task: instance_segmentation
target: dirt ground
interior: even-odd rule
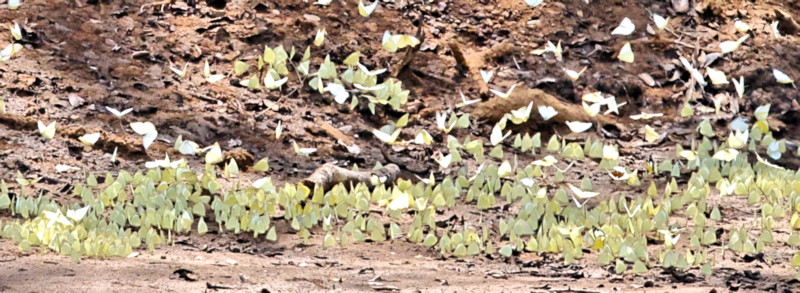
[[[0,96],[5,100],[8,114],[0,114],[0,178],[12,183],[18,171],[30,178],[43,177],[38,185],[60,203],[72,202],[72,183],[82,178],[81,172],[55,173],[55,164],[66,164],[99,173],[144,169],[144,162],[178,154],[171,147],[179,134],[204,146],[218,142],[242,167],[269,156],[275,182],[294,182],[307,176],[322,164],[373,166],[376,162],[401,164],[406,178],[425,177],[439,167],[433,160],[445,147],[446,136],[436,129],[434,113],[460,103],[459,90],[472,99],[493,99],[483,83],[454,58],[452,43],[483,69],[496,71],[492,88],[504,89],[515,83],[553,95],[566,104],[579,104],[582,94],[598,90],[628,103],[602,132],[567,136],[568,141],[586,138],[618,141],[623,165],[642,170],[649,154],[659,160],[673,156],[676,143],[688,144],[701,117],[710,117],[721,130],[736,116],[749,117],[756,107],[771,102],[776,137],[788,138],[791,152],[796,151],[800,91],[773,81],[772,67],[800,78],[800,45],[796,30],[783,21],[783,37],[775,40],[770,25],[779,9],[800,20],[800,1],[691,0],[689,13],[677,13],[667,0],[549,0],[535,9],[518,0],[383,0],[371,18],[359,17],[354,0],[336,0],[325,8],[298,0],[209,0],[196,3],[178,1],[160,11],[159,7],[139,8],[148,1],[25,1],[18,11],[10,12],[1,0],[0,24],[18,22],[23,28],[25,50],[0,66]],[[49,291],[213,291],[282,292],[399,290],[403,292],[567,292],[568,287],[593,291],[800,291],[795,269],[788,266],[795,250],[788,246],[772,247],[759,256],[718,255],[713,276],[703,276],[697,267],[684,272],[653,268],[645,275],[613,275],[613,268],[597,266],[593,252],[569,267],[557,256],[526,253],[510,259],[482,256],[454,259],[401,239],[383,243],[364,243],[325,250],[319,244],[324,233],[312,235],[313,245],[303,245],[285,224],[278,221],[279,240],[275,242],[213,230],[208,235],[177,236],[174,244],[127,259],[84,259],[78,263],[51,253],[22,254],[11,240],[0,239],[0,291],[18,292]],[[205,83],[201,68],[207,59],[216,73],[231,73],[235,59],[253,62],[266,46],[297,47],[298,54],[312,46],[312,63],[320,63],[326,54],[339,63],[356,50],[367,67],[396,69],[403,55],[381,49],[383,31],[414,35],[420,26],[424,43],[400,79],[412,93],[405,110],[412,115],[403,135],[410,138],[421,128],[435,136],[433,146],[390,147],[373,138],[370,131],[400,117],[401,113],[380,109],[375,116],[364,109],[349,110],[291,77],[284,91],[251,92],[233,77],[214,84]],[[712,98],[733,90],[733,86],[709,87],[696,100],[697,117],[680,118],[688,74],[673,80],[665,67],[683,56],[700,62],[723,41],[736,39],[734,19],[745,19],[753,29],[740,49],[713,62],[731,78],[744,76],[748,97],[729,102],[715,116]],[[593,160],[577,163],[566,176],[576,182],[587,175],[604,195],[619,196],[646,188],[651,180],[664,184],[666,177],[643,179],[641,189],[613,185]],[[718,198],[728,228],[748,222],[756,209],[740,199]],[[667,135],[656,143],[644,143],[640,123],[626,117],[643,111],[666,113],[652,125]],[[127,126],[130,121],[152,121],[159,130],[159,140],[146,152]],[[536,122],[517,127],[515,131],[549,135],[570,133],[566,126]],[[550,41],[564,46],[563,62],[529,53]],[[643,29],[650,21],[650,12],[670,17],[670,30],[651,35]],[[460,138],[468,135],[489,137],[493,123],[473,118],[472,129],[450,133]],[[45,141],[36,132],[36,120],[59,122],[59,136]],[[636,33],[622,38],[608,34],[627,16],[637,25]],[[361,147],[360,154],[351,154],[325,127],[331,126]],[[92,149],[81,146],[75,137],[102,130],[105,138]],[[633,64],[619,63],[615,53],[628,40],[637,54]],[[310,157],[296,156],[289,139],[320,150]],[[464,206],[449,211],[463,219],[477,219],[474,208]],[[120,121],[108,113],[104,106],[135,110]],[[575,83],[564,74],[562,67],[578,70],[586,66],[587,71]],[[326,28],[326,39],[320,48],[312,45],[317,28]],[[189,62],[190,73],[181,79],[169,69]],[[779,244],[789,236],[790,228],[778,226],[773,233]],[[508,147],[505,157],[532,160],[531,154],[516,154]],[[660,85],[649,87],[638,75],[647,73]],[[281,120],[285,137],[277,141],[274,131]],[[201,158],[187,158],[191,166],[202,170]],[[793,168],[800,166],[796,158],[787,158],[784,165]],[[256,173],[243,173],[245,182],[261,177]],[[108,160],[116,146],[119,163]],[[498,208],[489,221],[503,217]]]

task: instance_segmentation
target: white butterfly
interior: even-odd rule
[[[358,68],[368,76],[375,76],[383,73],[387,71],[387,69],[385,68],[372,71],[368,70],[365,66],[360,63],[357,63]]]
[[[68,210],[66,216],[71,219],[77,221],[81,221],[87,213],[90,207],[88,204],[86,207],[80,208],[76,210]]]
[[[530,116],[532,110],[533,104],[533,102],[530,102],[528,106],[513,110],[511,112],[510,120],[515,124],[521,124],[527,122]]]
[[[545,121],[557,115],[559,113],[551,106],[538,106],[538,111],[541,116]]]
[[[459,92],[462,102],[462,103],[456,105],[456,108],[458,108],[470,105],[481,101],[481,99],[467,100],[462,91],[459,88]]]
[[[214,83],[223,79],[225,75],[220,74],[212,75],[210,69],[210,67],[208,61],[205,61],[204,70],[204,75],[206,79],[209,83]]]
[[[525,0],[525,3],[531,7],[536,7],[542,4],[544,0]]]
[[[789,76],[777,69],[773,68],[773,74],[775,77],[776,81],[782,84],[794,84],[794,81]]]
[[[317,151],[317,148],[300,148],[294,140],[291,140],[291,142],[296,153],[302,155],[307,156]]]
[[[588,122],[572,121],[567,121],[566,123],[567,125],[573,133],[580,133],[585,131],[592,127],[592,123]]]
[[[680,238],[681,234],[679,233],[674,237],[672,237],[672,235],[670,231],[664,230],[659,230],[659,232],[663,235],[664,235],[665,240],[665,244],[670,244],[666,246],[675,246]]]
[[[572,192],[577,196],[582,199],[586,199],[595,197],[600,193],[596,192],[592,192],[584,191],[576,187],[569,183],[567,183],[567,185]]]
[[[504,135],[502,130],[499,124],[496,124],[493,128],[490,137],[490,141],[493,146],[495,146],[511,135],[511,131],[510,130]]]
[[[327,91],[334,95],[334,100],[339,104],[343,104],[350,96],[346,89],[341,85],[336,83],[328,82],[327,87],[326,85],[325,91]]]
[[[374,86],[368,87],[355,83],[354,82],[354,87],[362,91],[378,91],[383,90],[386,86],[386,84],[379,84]]]
[[[117,148],[116,146],[111,156],[111,161],[112,163],[116,162],[117,154]]]
[[[280,87],[288,81],[288,76],[278,80],[275,80],[272,74],[266,74],[265,78],[264,79],[264,83],[266,88],[272,90],[272,89],[276,89]]]
[[[150,122],[134,122],[130,124],[130,125],[134,132],[139,135],[143,136],[143,145],[146,151],[149,147],[155,140],[158,134],[156,130],[154,125]]]
[[[711,81],[713,85],[729,84],[729,83],[726,76],[724,72],[708,67],[706,71],[707,75]]]
[[[630,35],[635,29],[635,25],[629,18],[625,17],[621,22],[620,25],[611,32],[612,35]]]
[[[480,74],[484,82],[488,84],[491,80],[494,74],[494,71],[488,71],[480,70]]]
[[[564,68],[563,68],[566,73],[573,81],[577,80],[580,76],[587,68],[588,67],[584,67],[583,69],[578,72],[575,71],[570,69]]]
[[[145,163],[145,167],[149,169],[158,168],[166,169],[169,168],[177,168],[179,165],[185,161],[182,159],[178,161],[172,162],[170,160],[168,156],[169,155],[165,155],[165,159],[161,160],[149,161]]]
[[[781,35],[778,29],[779,21],[775,21],[771,23],[771,26],[773,30],[774,37],[777,39],[777,38],[781,38]]]
[[[738,80],[734,78],[735,79],[732,79],[733,82],[739,98],[743,98],[745,87],[743,76],[740,76],[740,79]]]
[[[180,70],[172,66],[170,66],[170,69],[181,78],[182,78],[185,76],[187,68],[188,68],[188,62],[186,62],[182,70]]]
[[[436,161],[440,166],[443,169],[448,168],[450,165],[452,161],[452,154],[449,154],[445,156],[440,153],[440,158],[437,160]]]
[[[129,113],[133,110],[133,108],[129,108],[120,112],[119,110],[105,106],[106,110],[110,112],[113,115],[118,118],[121,118]]]
[[[582,203],[578,201],[576,197],[573,195],[571,195],[572,198],[575,204],[578,208],[583,208],[584,205],[590,200],[589,198],[585,199]]]
[[[39,134],[48,139],[52,139],[54,137],[56,130],[56,122],[54,121],[49,124],[49,125],[45,126],[45,124],[40,121],[37,121],[37,125]]]
[[[0,61],[4,62],[10,60],[11,57],[16,53],[22,50],[23,48],[22,44],[17,43],[13,43],[8,45],[1,51],[0,52]]]
[[[639,212],[641,208],[641,205],[637,205],[633,212],[631,212],[627,205],[624,205],[627,214],[629,218],[633,218]]]
[[[740,32],[740,33],[744,33],[750,30],[750,26],[746,23],[740,20],[737,20],[734,24],[736,30]]]
[[[380,140],[385,143],[390,144],[394,144],[400,133],[401,129],[397,128],[391,135],[377,129],[373,129],[372,133]]]
[[[197,152],[199,148],[199,145],[193,141],[185,140],[179,145],[178,150],[181,154],[186,155],[196,155]]]
[[[641,114],[635,115],[630,116],[630,118],[634,120],[638,120],[642,119],[647,120],[654,118],[661,117],[665,114],[661,113],[652,113],[654,114],[642,112]]]
[[[745,41],[749,38],[749,35],[745,35],[736,41],[726,41],[719,44],[719,46],[723,54],[729,53],[735,50]]]
[[[652,14],[654,22],[655,23],[657,28],[660,30],[664,29],[668,24],[669,20],[669,18],[665,18],[658,14]]]
[[[490,91],[499,97],[504,99],[508,99],[508,98],[513,91],[517,85],[516,83],[510,87],[506,93],[500,92],[496,90],[492,89]]]
[[[83,143],[88,146],[93,146],[99,139],[101,134],[102,133],[98,132],[96,133],[86,134],[78,138]]]
[[[682,64],[686,70],[690,73],[693,79],[699,84],[704,87],[708,84],[707,83],[704,78],[702,74],[695,68],[691,65],[687,59],[680,55],[679,59]]]
[[[316,46],[320,46],[323,44],[325,37],[326,31],[323,27],[322,29],[318,29],[314,39],[313,44]]]
[[[359,0],[359,7],[358,5],[359,10],[359,14],[364,17],[369,17],[374,11],[377,7],[379,2],[379,0],[374,0],[374,2],[366,7],[363,3],[363,1]]]
[[[71,170],[80,170],[80,168],[75,167],[67,165],[61,164],[57,164],[55,167],[56,171],[59,173]]]
[[[16,22],[15,21],[13,26],[9,25],[9,28],[13,38],[16,40],[21,40],[22,36],[22,32],[20,27],[18,23]]]

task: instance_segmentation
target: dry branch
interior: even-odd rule
[[[378,180],[385,182],[394,182],[400,172],[400,168],[394,164],[389,164],[378,170],[360,171],[355,171],[342,168],[330,163],[321,166],[308,177],[300,182],[307,186],[318,186],[326,190],[338,184],[343,183],[347,185],[362,183],[367,184],[370,188],[374,188],[373,177]]]
[[[527,106],[531,101],[536,105],[546,105],[551,106],[559,113],[554,117],[547,121],[550,122],[564,123],[567,121],[590,121],[595,120],[600,124],[598,129],[607,124],[614,125],[621,130],[627,129],[625,126],[619,123],[615,119],[602,115],[598,115],[590,118],[581,105],[578,105],[564,102],[553,96],[538,89],[531,89],[524,85],[519,85],[512,93],[508,99],[494,98],[479,104],[472,113],[479,118],[494,122],[498,121],[506,114],[512,111]],[[540,123],[545,123],[538,114],[531,114],[531,120]]]

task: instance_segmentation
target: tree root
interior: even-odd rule
[[[526,106],[532,101],[535,106],[544,105],[553,107],[558,113],[557,115],[546,122],[534,110],[529,121],[535,122],[539,124],[550,122],[564,123],[567,121],[590,121],[595,120],[599,123],[598,128],[608,124],[613,125],[622,131],[628,129],[624,125],[617,122],[614,118],[602,115],[590,117],[582,107],[583,106],[564,102],[553,96],[538,89],[531,89],[526,86],[521,84],[512,93],[508,99],[494,98],[479,104],[472,113],[479,118],[494,122],[498,121],[506,114],[512,111]]]
[[[343,183],[347,185],[355,185],[359,183],[365,183],[371,190],[375,185],[373,180],[378,180],[378,182],[393,183],[397,178],[401,168],[394,164],[389,164],[378,170],[360,171],[355,171],[346,169],[336,166],[332,163],[328,163],[321,166],[305,179],[300,182],[307,186],[318,186],[323,188],[323,190],[327,190],[338,184]]]
[[[505,42],[495,46],[488,50],[477,52],[473,52],[466,54],[461,48],[460,44],[455,37],[452,37],[448,44],[458,65],[467,70],[474,83],[478,85],[480,94],[483,95],[488,94],[489,90],[487,84],[483,81],[479,70],[484,67],[488,61],[508,54],[513,51],[513,46],[510,42]]]

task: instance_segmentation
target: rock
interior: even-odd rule
[[[689,9],[689,0],[671,0],[673,9],[678,13],[686,13]]]

